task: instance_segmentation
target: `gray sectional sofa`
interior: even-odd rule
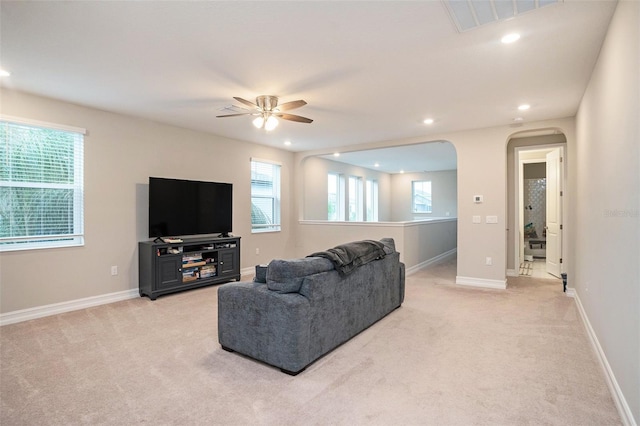
[[[300,259],[271,261],[267,268],[265,282],[235,282],[222,285],[218,290],[218,332],[219,342],[225,350],[237,352],[280,368],[284,373],[297,374],[311,363],[373,324],[401,305],[404,298],[405,270],[396,251],[393,239],[384,239],[377,241],[363,241],[346,244]],[[365,254],[362,250],[371,245],[371,250]],[[343,251],[355,247],[355,251]]]

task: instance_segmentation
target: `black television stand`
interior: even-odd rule
[[[153,301],[159,296],[234,280],[240,281],[240,237],[203,237],[186,239],[181,242],[170,243],[159,240],[139,242],[139,290],[140,296],[147,296]]]

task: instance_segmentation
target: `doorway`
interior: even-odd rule
[[[545,190],[549,188],[546,154],[557,148],[561,148],[562,154],[558,156],[558,170],[553,171],[561,178],[556,192],[563,191],[566,173],[567,138],[562,130],[555,128],[516,131],[508,138],[506,147],[507,157],[506,193],[507,201],[505,247],[506,245],[506,276],[520,276],[520,267],[524,256],[525,232],[524,226],[534,221],[529,220],[525,223],[525,204],[522,196],[524,183],[520,183],[524,173],[522,164],[533,163],[540,163],[544,164]],[[536,270],[537,275],[541,275],[545,278],[556,279],[556,276],[547,273],[546,261],[550,256],[550,245],[548,233],[547,207],[546,192],[545,193],[545,210],[543,222],[535,226],[538,237],[545,233],[544,252],[539,251],[543,245],[539,243],[529,247],[527,254],[534,254],[534,263],[530,266]],[[567,209],[563,205],[566,198],[566,190],[558,203],[559,210],[556,214],[566,225]],[[562,243],[558,249],[558,262],[562,256],[562,251],[566,249]],[[560,263],[560,273],[565,272],[566,264]],[[543,252],[546,258],[536,259],[537,255],[541,257]],[[558,223],[558,228],[563,224],[561,220]],[[538,174],[543,173],[538,169]],[[559,157],[563,158],[561,163]]]
[[[518,275],[531,276],[539,278],[560,278],[562,271],[562,208],[564,165],[564,145],[528,146],[515,148],[514,156],[515,162],[515,207],[514,258]]]

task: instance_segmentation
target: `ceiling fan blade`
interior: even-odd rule
[[[256,115],[256,113],[235,113],[237,114],[220,115],[216,116],[216,118],[233,117],[237,116],[252,115]]]
[[[239,102],[251,107],[253,109],[259,109],[258,105],[255,104],[249,101],[239,97],[235,97],[233,98]]]
[[[308,118],[297,115],[276,113],[277,114],[272,114],[283,119],[293,121],[304,123],[309,123],[313,122],[313,120]]]
[[[285,111],[301,107],[307,104],[307,102],[303,100],[295,100],[297,101],[292,101],[281,104],[276,108],[280,111]]]

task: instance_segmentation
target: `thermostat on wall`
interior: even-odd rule
[[[473,195],[474,203],[482,203],[483,201],[483,196],[481,195]]]

